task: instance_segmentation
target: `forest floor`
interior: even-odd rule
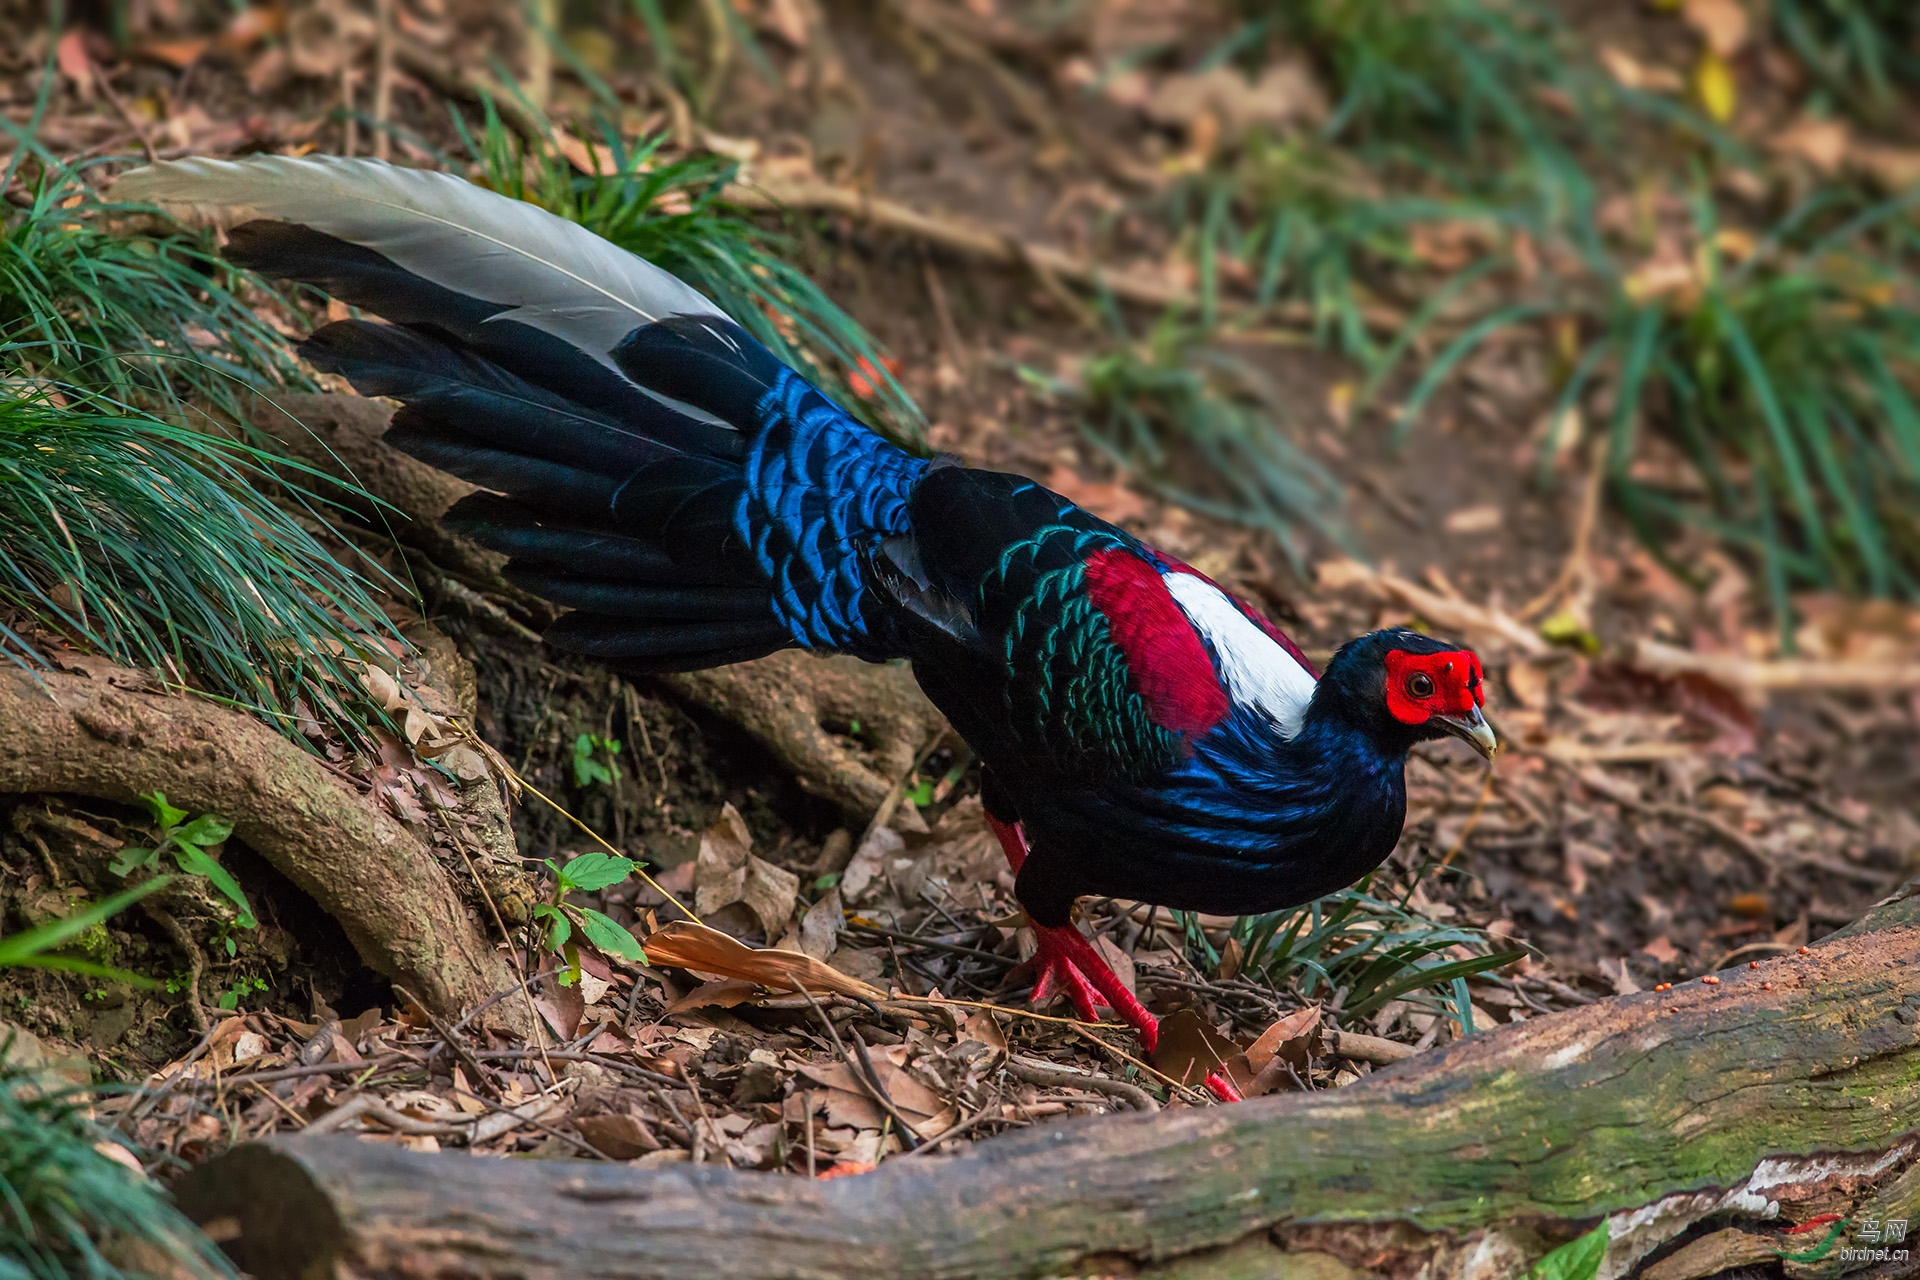
[[[580,982],[533,981],[540,1036],[528,1043],[435,1025],[356,961],[337,925],[244,848],[224,858],[261,913],[261,929],[208,933],[218,902],[188,923],[205,1030],[185,1012],[178,922],[132,916],[101,933],[100,957],[142,972],[175,972],[171,990],[145,994],[29,969],[0,977],[11,1020],[104,1078],[159,1085],[103,1104],[167,1168],[271,1131],[346,1130],[412,1146],[850,1172],[912,1147],[946,1148],[1065,1115],[1212,1103],[1196,1082],[1222,1061],[1250,1090],[1336,1088],[1405,1055],[1494,1025],[1791,951],[1858,916],[1920,866],[1920,689],[1754,688],[1750,662],[1777,655],[1777,634],[1753,571],[1696,530],[1654,556],[1596,495],[1597,453],[1569,446],[1543,486],[1533,458],[1551,396],[1543,344],[1525,338],[1484,348],[1400,445],[1384,411],[1349,412],[1361,372],[1294,327],[1239,332],[1227,345],[1277,386],[1286,432],[1346,487],[1348,546],[1309,536],[1298,572],[1267,533],[1186,511],[1091,443],[1070,400],[1048,389],[1111,347],[1099,317],[1056,278],[972,259],[937,239],[831,212],[791,219],[809,273],[879,339],[926,418],[925,441],[972,464],[1025,472],[1238,590],[1276,616],[1315,661],[1365,629],[1411,623],[1479,645],[1503,749],[1493,769],[1450,741],[1414,753],[1407,830],[1360,916],[1335,925],[1280,978],[1245,975],[1251,946],[1229,920],[1178,920],[1129,903],[1090,902],[1084,920],[1169,1031],[1151,1062],[1124,1028],[1075,1026],[1065,1006],[1029,1012],[1011,880],[981,820],[969,756],[951,739],[929,743],[887,828],[870,829],[802,789],[744,732],[653,685],[540,650],[490,617],[449,606],[435,617],[474,668],[480,734],[518,770],[719,927],[755,945],[792,945],[892,998],[810,1000],[680,971],[587,961]],[[916,6],[745,5],[774,80],[737,58],[704,125],[687,125],[647,67],[643,24],[624,10],[568,29],[573,55],[629,105],[623,130],[675,129],[791,183],[829,183],[1191,288],[1172,259],[1177,233],[1134,211],[1192,138],[1156,70],[1134,95],[1067,96],[1034,69],[1169,39],[1197,46],[1223,16],[1197,3],[1102,4],[1074,50],[1023,50],[991,0],[953,8],[970,44]],[[185,5],[154,5],[126,46],[83,26],[59,41],[60,86],[38,131],[63,153],[367,150],[369,128],[342,118],[341,72],[365,51],[349,7],[248,8],[222,28]],[[141,815],[97,802],[8,796],[0,846],[8,918],[35,921],[61,913],[118,847],[144,839]],[[1353,1016],[1313,966],[1358,981],[1340,962],[1394,928],[1446,959],[1513,947],[1524,958],[1433,991],[1409,990]],[[1812,595],[1799,600],[1799,653],[1811,666],[1920,658],[1920,612]],[[523,52],[516,22],[457,0],[398,0],[403,38],[470,68]],[[459,143],[438,91],[401,71],[392,100],[399,159]],[[513,815],[523,857],[561,862],[597,846],[531,797]],[[660,892],[634,880],[589,900],[643,937],[673,916]],[[25,23],[2,36],[17,69],[37,66],[49,37]],[[551,68],[554,118],[591,102],[565,61]],[[1658,50],[1662,19],[1649,16],[1618,38]],[[25,122],[33,90],[10,73],[8,117]],[[552,968],[514,932],[521,965]]]

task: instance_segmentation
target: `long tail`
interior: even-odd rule
[[[341,321],[321,327],[301,348],[317,367],[345,375],[359,392],[402,401],[386,439],[413,456],[494,492],[465,499],[446,518],[451,527],[510,557],[509,577],[571,611],[546,633],[560,647],[650,669],[690,669],[745,660],[792,644],[887,659],[900,649],[862,579],[862,550],[907,529],[906,499],[926,466],[862,427],[682,281],[564,219],[449,176],[367,160],[257,156],[235,161],[197,159],[153,165],[121,177],[115,197],[192,211],[231,224],[228,258],[270,276],[306,282],[390,322]]]

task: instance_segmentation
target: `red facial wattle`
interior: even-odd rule
[[[1402,723],[1412,725],[1425,724],[1435,715],[1465,717],[1484,704],[1482,669],[1478,658],[1471,650],[1452,650],[1424,655],[1396,649],[1385,655],[1387,705],[1391,714]]]

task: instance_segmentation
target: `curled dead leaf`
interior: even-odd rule
[[[753,982],[774,990],[836,993],[869,1000],[884,998],[885,992],[842,973],[803,952],[752,948],[717,930],[687,921],[676,921],[649,935],[642,943],[651,964],[690,969]]]

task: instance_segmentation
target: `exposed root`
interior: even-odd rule
[[[819,657],[799,651],[784,651],[750,663],[666,677],[666,683],[679,694],[736,723],[773,750],[806,790],[831,800],[865,820],[882,807],[897,780],[905,776],[922,748],[945,721],[914,682],[910,669],[903,664],[872,665],[847,657]],[[849,728],[857,721],[867,749],[863,753],[829,727]]]
[[[505,963],[470,919],[461,894],[429,849],[372,800],[343,784],[301,749],[243,713],[194,699],[141,692],[136,672],[122,678],[0,671],[0,792],[78,794],[130,804],[142,793],[159,790],[189,809],[217,814],[235,823],[235,834],[338,920],[365,963],[416,991],[436,1013],[456,1017],[514,982]]]
[[[190,1016],[197,1032],[203,1036],[208,1035],[212,1025],[206,1015],[201,996],[201,980],[206,967],[205,955],[188,930],[169,912],[149,899],[140,902],[144,913],[156,923],[186,958],[188,964],[187,1003]]]

